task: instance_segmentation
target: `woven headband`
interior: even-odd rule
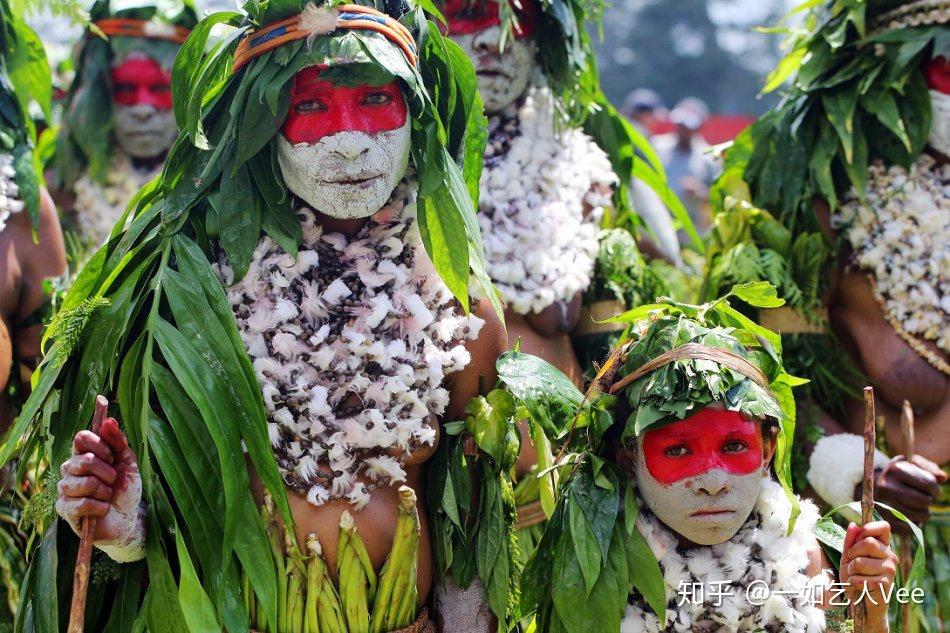
[[[186,28],[152,20],[143,20],[123,18],[107,18],[95,22],[94,25],[105,35],[111,37],[135,37],[139,38],[163,40],[179,44],[183,44],[190,34],[190,30]]]
[[[752,380],[764,389],[769,390],[769,383],[767,378],[761,370],[745,358],[721,348],[711,347],[695,343],[688,343],[662,354],[645,363],[633,372],[620,380],[610,387],[610,394],[614,394],[645,375],[659,368],[677,360],[687,359],[708,360],[733,370]]]
[[[414,39],[408,29],[392,17],[370,7],[350,4],[328,7],[318,7],[310,3],[301,14],[268,25],[257,31],[251,31],[242,39],[235,52],[231,73],[235,73],[253,59],[286,43],[333,32],[339,29],[368,30],[381,34],[399,47],[411,65],[416,66],[416,51]]]
[[[874,34],[906,28],[943,24],[950,22],[950,0],[918,0],[904,5],[880,16],[874,21]]]

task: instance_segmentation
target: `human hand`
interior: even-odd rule
[[[900,511],[916,524],[924,522],[930,517],[930,507],[940,498],[940,484],[946,482],[947,476],[937,464],[919,455],[914,455],[908,460],[899,455],[892,458],[884,468],[875,476],[875,499]],[[902,524],[893,526],[899,530]]]
[[[866,624],[870,630],[886,630],[888,605],[887,597],[891,595],[890,589],[894,582],[899,559],[890,547],[891,529],[887,521],[873,521],[862,527],[852,523],[848,526],[839,568],[839,581],[846,586],[846,593],[851,603],[859,603],[859,608],[866,609],[867,617]]]

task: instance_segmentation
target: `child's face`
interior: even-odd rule
[[[761,422],[744,418],[740,413],[707,407],[689,418],[649,431],[638,439],[636,457],[636,481],[642,497],[649,508],[665,524],[692,542],[702,545],[713,545],[729,540],[748,518],[755,505],[761,484],[774,450],[774,442],[763,442]]]

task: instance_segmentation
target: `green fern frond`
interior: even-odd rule
[[[60,351],[57,358],[57,364],[64,362],[72,353],[76,346],[80,341],[87,325],[91,317],[98,309],[109,305],[109,300],[104,297],[95,296],[84,300],[74,308],[61,311],[54,315],[48,328],[47,337],[55,340],[60,343]]]

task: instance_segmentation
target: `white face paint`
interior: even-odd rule
[[[144,104],[128,105],[114,104],[114,129],[116,141],[123,152],[132,158],[147,159],[159,157],[169,149],[177,137],[178,129],[173,110],[160,110],[151,105]]]
[[[950,94],[946,94],[935,90],[930,90],[932,113],[932,119],[928,142],[931,147],[945,156],[950,156]]]
[[[499,51],[501,27],[493,26],[475,33],[450,35],[451,39],[457,43],[469,57],[475,66],[479,91],[485,106],[486,112],[493,113],[502,110],[521,96],[527,88],[535,63],[536,46],[532,39],[508,37],[504,52]]]
[[[323,137],[314,144],[300,143],[293,146],[282,134],[278,135],[278,160],[285,183],[290,190],[317,211],[338,219],[351,219],[369,217],[378,211],[387,201],[404,174],[408,165],[410,146],[410,120],[408,116],[402,126],[392,130],[374,133],[346,131]]]
[[[668,485],[657,480],[647,469],[641,437],[637,442],[636,463],[636,480],[641,496],[649,509],[666,525],[690,541],[699,545],[713,545],[726,542],[734,536],[750,515],[758,498],[764,472],[759,470],[744,475],[734,474],[720,468],[712,469],[694,476],[690,476]]]

